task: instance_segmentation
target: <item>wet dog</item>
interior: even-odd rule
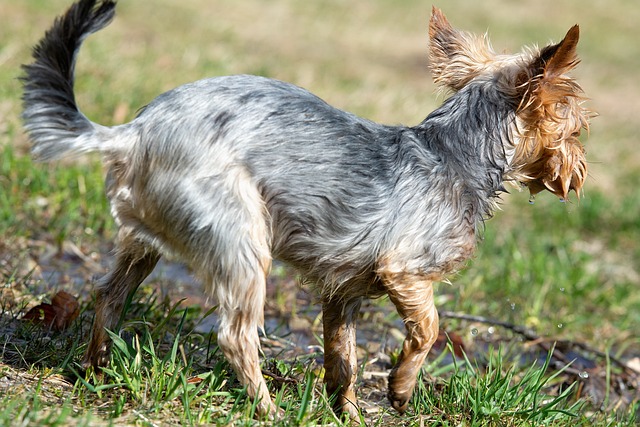
[[[436,82],[453,94],[416,127],[383,126],[335,108],[298,86],[262,77],[243,75],[205,79],[173,89],[150,102],[131,123],[109,128],[89,121],[77,108],[73,90],[74,63],[81,43],[90,34],[106,26],[114,16],[114,1],[80,0],[58,19],[34,49],[34,62],[24,67],[24,121],[36,159],[47,161],[94,151],[101,152],[108,169],[106,189],[118,230],[116,265],[96,286],[96,316],[85,364],[99,366],[109,362],[110,342],[106,330],[116,328],[126,300],[153,269],[162,253],[177,257],[190,266],[219,305],[218,345],[263,414],[277,413],[260,370],[258,330],[262,327],[266,277],[273,257],[285,261],[318,286],[323,312],[326,382],[328,392],[335,395],[335,409],[357,418],[355,323],[361,300],[387,294],[404,320],[407,332],[399,360],[389,376],[389,396],[392,406],[402,412],[407,408],[420,367],[438,334],[438,317],[433,298],[433,282],[446,278],[473,255],[481,222],[490,216],[506,182],[528,187],[533,194],[545,189],[563,199],[573,190],[579,194],[588,173],[584,150],[577,136],[589,123],[580,86],[567,74],[578,62],[576,51],[580,31],[574,25],[560,43],[511,55],[494,54],[486,39],[456,30],[435,7],[429,25],[431,71]]]

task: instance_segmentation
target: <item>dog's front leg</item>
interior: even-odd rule
[[[355,383],[357,374],[356,335],[356,319],[362,300],[358,298],[347,302],[341,301],[323,301],[323,327],[325,355],[325,379],[327,394],[335,396],[334,409],[338,417],[347,412],[351,420],[357,420],[359,416],[357,400],[355,390]]]
[[[406,410],[414,389],[417,375],[427,355],[438,335],[439,321],[433,298],[433,282],[419,275],[401,274],[388,275],[383,278],[390,299],[396,307],[404,322],[407,332],[400,357],[396,365],[392,370],[389,377],[389,388],[388,395],[391,405],[402,414]]]

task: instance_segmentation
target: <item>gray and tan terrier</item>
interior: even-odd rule
[[[577,65],[578,25],[571,28],[560,43],[511,55],[494,54],[486,38],[455,30],[435,7],[429,25],[431,71],[436,83],[453,94],[416,127],[380,125],[335,108],[303,89],[277,80],[247,75],[211,78],[184,85],[158,96],[130,123],[108,128],[89,121],[78,109],[73,92],[74,64],[83,39],[109,24],[115,13],[114,1],[81,0],[58,18],[33,51],[34,63],[24,66],[24,120],[35,158],[46,161],[96,151],[101,153],[108,168],[106,190],[118,229],[116,265],[96,286],[96,317],[84,365],[100,367],[108,363],[111,343],[105,330],[116,328],[126,300],[152,270],[163,253],[187,262],[217,302],[220,321],[217,343],[250,395],[258,400],[261,414],[278,414],[260,369],[258,332],[263,326],[265,282],[273,257],[287,262],[317,286],[322,303],[327,391],[335,396],[335,411],[359,418],[355,386],[357,370],[355,323],[361,300],[387,294],[403,319],[407,333],[397,365],[391,370],[388,395],[392,406],[400,412],[406,411],[421,366],[438,334],[438,316],[433,297],[433,283],[456,271],[474,252],[483,221],[491,215],[506,182],[528,187],[532,195],[545,189],[564,200],[573,189],[578,195],[587,175],[585,152],[578,138],[589,118],[581,88],[567,73]]]

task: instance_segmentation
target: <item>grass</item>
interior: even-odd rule
[[[640,216],[640,158],[636,153],[640,91],[637,86],[639,11],[622,0],[586,5],[576,0],[537,2],[535,8],[525,3],[492,0],[470,4],[456,0],[441,5],[454,24],[478,33],[488,29],[497,50],[514,50],[527,43],[558,39],[575,22],[581,23],[580,67],[575,71],[599,114],[587,144],[592,164],[584,198],[566,204],[541,194],[532,206],[523,192],[505,196],[503,208],[487,225],[476,257],[465,271],[438,287],[439,308],[497,319],[533,329],[549,347],[555,340],[569,359],[566,363],[503,327],[443,318],[445,330],[463,340],[466,357],[453,357],[448,350],[434,351],[423,373],[408,413],[401,417],[391,411],[385,399],[386,372],[397,355],[402,326],[386,300],[374,301],[363,307],[359,346],[361,365],[359,392],[367,424],[502,426],[555,425],[636,425],[639,411],[637,386],[612,359],[630,360],[640,356],[640,296]],[[35,164],[28,158],[28,145],[20,126],[19,64],[29,61],[29,49],[50,23],[68,4],[67,0],[1,2],[0,15],[7,18],[0,27],[0,198],[0,425],[255,425],[255,403],[248,399],[217,349],[215,333],[200,332],[198,326],[208,307],[194,290],[170,275],[153,277],[138,291],[115,342],[112,363],[102,372],[81,373],[79,366],[92,318],[91,283],[107,264],[114,228],[103,192],[103,171],[95,157],[69,164]],[[293,0],[232,2],[196,0],[178,3],[162,0],[152,2],[120,2],[115,23],[87,41],[78,63],[77,96],[85,114],[105,126],[129,120],[139,108],[162,91],[205,76],[236,73],[268,75],[307,87],[336,106],[384,123],[417,123],[438,104],[424,61],[428,7],[423,2],[357,1],[346,3],[327,0],[304,4]],[[264,367],[272,394],[286,415],[273,425],[337,425],[322,387],[321,327],[310,297],[297,289],[289,271],[278,268],[271,280]],[[52,289],[66,289],[80,298],[83,312],[70,328],[57,334],[19,320],[27,309],[52,296]],[[583,342],[610,355],[606,358],[568,346],[567,341]]]
[[[100,373],[79,374],[76,362],[80,352],[81,328],[72,328],[62,336],[51,336],[34,330],[33,325],[23,324],[7,344],[15,343],[18,336],[30,337],[31,344],[21,356],[30,359],[37,354],[41,357],[30,366],[31,373],[11,374],[20,377],[20,385],[5,394],[2,401],[4,410],[0,418],[2,425],[94,425],[106,420],[119,424],[166,424],[171,425],[232,424],[254,424],[255,405],[237,385],[225,361],[207,346],[207,338],[189,331],[198,313],[192,309],[181,309],[175,304],[151,298],[131,306],[129,319],[121,334],[111,334],[114,345],[111,365]],[[411,410],[405,417],[386,412],[367,418],[370,425],[387,425],[390,421],[416,425],[427,422],[445,425],[565,425],[569,423],[588,426],[594,420],[579,413],[585,403],[572,401],[573,386],[552,393],[563,372],[549,369],[550,355],[543,363],[523,367],[510,361],[498,350],[490,350],[487,364],[477,365],[466,357],[458,361],[446,351],[425,367],[425,373],[448,378],[435,382],[427,379],[419,381]],[[265,365],[273,365],[280,376],[293,380],[281,385],[270,382],[276,401],[284,410],[284,416],[273,425],[310,425],[337,423],[321,387],[321,371],[315,363],[267,358]],[[2,357],[13,365],[10,354],[7,350]],[[56,360],[54,353],[66,355],[64,360]]]
[[[0,175],[3,179],[0,210],[0,224],[7,235],[16,234],[29,238],[34,234],[43,232],[49,235],[52,240],[59,244],[68,239],[76,240],[84,234],[102,234],[108,229],[112,229],[112,220],[107,214],[108,204],[104,196],[102,167],[96,162],[78,167],[60,167],[60,165],[35,165],[26,155],[17,153],[13,145],[5,145],[0,166]]]
[[[551,357],[549,354],[542,366],[533,365],[524,370],[506,366],[501,351],[489,352],[489,361],[485,369],[480,369],[465,357],[461,367],[454,361],[453,374],[440,390],[424,388],[424,382],[420,382],[419,394],[415,404],[417,412],[429,413],[434,407],[439,409],[439,415],[428,421],[432,422],[471,425],[492,425],[498,423],[506,423],[514,425],[550,425],[556,422],[578,421],[581,403],[569,403],[573,386],[568,387],[556,396],[551,397],[545,394],[543,390],[560,377],[561,371],[550,375],[546,374]]]
[[[610,336],[610,330],[626,331],[640,320],[631,308],[640,304],[640,297],[636,294],[638,248],[636,242],[639,237],[640,225],[633,212],[640,206],[640,197],[633,197],[613,203],[600,193],[588,194],[579,204],[566,206],[552,199],[540,200],[533,206],[509,206],[494,222],[499,223],[502,217],[513,214],[525,225],[521,227],[504,227],[488,223],[484,240],[474,263],[465,273],[465,285],[460,289],[451,290],[456,304],[464,312],[475,313],[478,309],[505,312],[509,320],[532,327],[552,336],[564,333],[560,329],[579,331],[581,336],[596,342],[608,336],[607,342],[612,345],[619,339],[628,340],[628,335]],[[604,306],[617,313],[594,322],[588,313],[598,312]],[[482,304],[477,303],[479,299],[488,300]]]

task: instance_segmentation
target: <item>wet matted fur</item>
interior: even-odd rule
[[[588,119],[579,85],[565,74],[577,64],[578,26],[571,28],[561,43],[512,55],[495,55],[486,39],[453,29],[440,11],[434,8],[429,26],[431,67],[434,80],[453,94],[421,123],[414,127],[380,125],[335,108],[305,90],[287,83],[262,77],[243,75],[206,79],[182,86],[156,97],[131,123],[107,128],[90,121],[78,111],[73,92],[74,63],[81,43],[90,34],[106,26],[114,16],[115,4],[111,1],[81,0],[59,17],[34,50],[34,62],[24,67],[24,120],[35,158],[47,161],[94,151],[100,151],[109,170],[105,187],[118,228],[116,264],[96,287],[96,320],[84,363],[95,366],[109,363],[110,341],[104,329],[115,329],[126,299],[154,268],[162,253],[187,262],[219,305],[220,325],[217,342],[251,396],[259,399],[262,414],[276,414],[260,369],[258,329],[262,327],[266,277],[273,257],[289,263],[318,286],[323,312],[327,391],[335,394],[335,408],[357,418],[355,322],[362,299],[387,294],[406,323],[407,335],[400,357],[389,378],[389,398],[394,409],[405,411],[413,391],[417,374],[438,333],[438,316],[434,305],[432,283],[457,270],[474,252],[481,223],[491,214],[505,181],[528,187],[534,193],[545,189],[564,199],[572,189],[579,194],[588,172],[584,152],[578,138]]]

